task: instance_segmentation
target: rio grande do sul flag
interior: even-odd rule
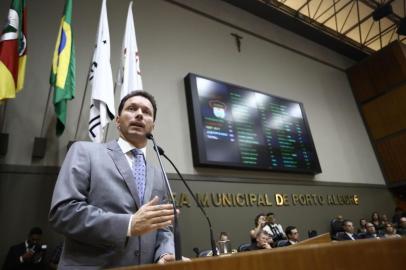
[[[11,98],[15,98],[17,92],[23,88],[25,75],[26,59],[27,58],[26,51],[27,46],[26,39],[26,0],[12,0],[8,15],[7,22],[0,38],[0,101]]]

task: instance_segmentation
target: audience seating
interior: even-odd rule
[[[237,249],[238,252],[243,252],[248,251],[249,246],[250,248],[251,243],[244,243],[240,245]]]

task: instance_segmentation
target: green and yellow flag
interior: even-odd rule
[[[27,42],[26,37],[26,0],[12,0],[10,9],[9,10],[8,19],[0,38],[0,102],[7,99],[15,98],[17,92],[23,88],[25,75]]]
[[[72,0],[66,0],[63,17],[62,17],[54,53],[51,72],[50,81],[51,86],[54,92],[54,96],[53,100],[55,111],[57,118],[56,133],[58,136],[62,134],[65,128],[67,112],[67,101],[73,99],[75,94],[75,51],[71,27],[72,5]]]

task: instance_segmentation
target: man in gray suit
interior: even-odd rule
[[[174,216],[172,205],[166,203],[167,194],[162,173],[144,160],[147,142],[146,134],[153,132],[157,108],[153,96],[144,91],[135,91],[124,97],[120,103],[116,123],[120,136],[118,140],[102,144],[86,142],[77,142],[72,145],[61,168],[54,191],[50,210],[49,219],[55,230],[66,237],[58,269],[95,269],[157,262],[162,263],[174,260],[173,235],[170,228]],[[139,183],[139,174],[143,176]]]

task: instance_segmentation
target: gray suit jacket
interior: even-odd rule
[[[50,210],[49,219],[54,229],[65,236],[65,241],[58,269],[97,269],[101,268],[152,263],[165,253],[174,253],[173,240],[173,235],[170,228],[161,229],[138,237],[126,237],[129,223],[130,216],[138,210],[140,203],[134,179],[126,157],[116,141],[112,141],[106,144],[99,144],[87,142],[77,142],[72,145],[61,168],[54,191]],[[162,173],[147,162],[146,183],[144,203],[156,196],[163,202],[167,200],[167,193]]]

